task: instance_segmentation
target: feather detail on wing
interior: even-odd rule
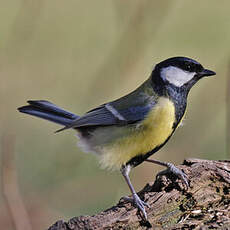
[[[137,122],[143,119],[147,114],[151,108],[149,105],[132,107],[126,109],[118,110],[115,108],[109,103],[108,103],[90,111],[81,117],[77,119],[70,124],[63,128],[56,131],[57,132],[59,132],[66,129],[73,128],[78,128],[90,126],[100,126],[119,125],[124,125]]]
[[[57,132],[71,128],[75,128],[75,129],[83,127],[119,125],[125,125],[137,122],[144,119],[148,113],[155,105],[158,97],[154,93],[151,84],[151,82],[147,80],[143,85],[131,93],[121,98],[111,102],[102,105],[96,108],[91,110],[81,117],[80,117],[75,120],[70,124],[63,128],[55,132]]]

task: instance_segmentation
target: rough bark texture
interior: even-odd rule
[[[138,210],[130,204],[121,199],[118,204],[102,212],[92,216],[85,216],[75,217],[66,222],[62,221],[58,221],[48,229],[51,230],[100,229],[125,229],[129,230],[134,229],[210,229],[230,229],[230,161],[215,161],[196,159],[186,159],[183,164],[178,167],[188,175],[190,182],[189,190],[185,191],[180,181],[172,175],[168,174],[159,176],[153,184],[148,184],[138,193],[143,200],[147,202],[151,207],[147,209],[148,221],[143,220]]]

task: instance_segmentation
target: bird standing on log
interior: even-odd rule
[[[79,146],[86,152],[92,152],[98,155],[102,168],[115,169],[120,170],[126,181],[132,193],[132,198],[125,198],[132,202],[143,214],[147,220],[147,214],[145,208],[148,204],[140,199],[131,183],[129,176],[130,170],[145,161],[156,163],[167,167],[169,171],[179,177],[188,188],[188,181],[187,177],[182,171],[172,164],[155,160],[147,159],[154,153],[160,149],[170,138],[182,120],[185,114],[188,94],[193,85],[203,77],[215,75],[215,72],[204,68],[200,63],[192,59],[184,57],[174,57],[163,61],[155,66],[149,78],[140,86],[135,90],[127,95],[114,101],[106,103],[96,108],[91,110],[82,116],[79,116],[64,110],[52,103],[42,100],[30,100],[27,105],[19,108],[18,111],[54,122],[64,126],[65,127],[55,132],[59,132],[68,129],[72,129],[76,130],[79,141]]]

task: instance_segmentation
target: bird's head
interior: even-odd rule
[[[201,64],[194,60],[186,57],[174,57],[165,60],[156,65],[154,71],[153,69],[153,73],[155,72],[158,76],[162,80],[164,84],[170,84],[178,88],[186,86],[189,88],[193,85],[200,79],[206,76],[211,76],[216,74],[215,72],[204,68]]]

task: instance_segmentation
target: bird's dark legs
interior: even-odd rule
[[[182,180],[182,181],[185,185],[187,189],[189,187],[188,178],[186,174],[181,170],[171,163],[166,162],[162,162],[157,160],[150,159],[146,159],[145,161],[157,164],[163,166],[167,167],[167,169],[158,173],[157,176],[164,174],[166,173],[164,172],[170,172],[172,173]]]
[[[129,166],[125,166],[121,168],[121,172],[125,179],[130,189],[132,194],[132,198],[126,197],[124,197],[124,199],[130,202],[133,202],[136,207],[142,212],[145,218],[146,220],[147,218],[147,214],[145,210],[145,209],[144,205],[145,206],[149,207],[149,205],[140,199],[136,192],[135,192],[134,188],[131,183],[129,176],[129,172],[130,170]]]

